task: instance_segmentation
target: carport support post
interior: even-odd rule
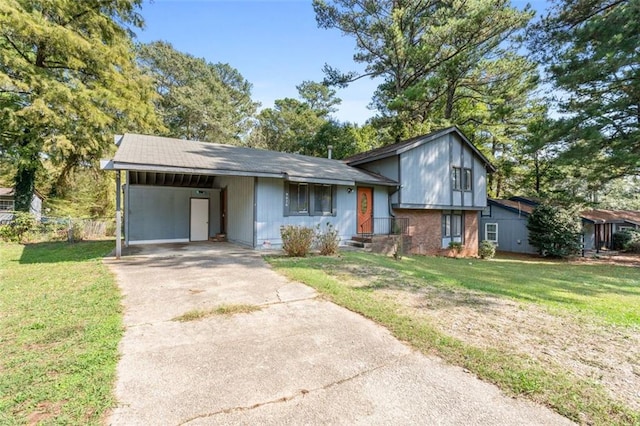
[[[118,169],[116,172],[116,259],[120,259],[122,246],[121,240],[121,173]]]

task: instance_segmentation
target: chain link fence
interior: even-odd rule
[[[39,221],[29,213],[15,212],[9,216],[3,217],[0,221],[0,239],[7,241],[15,241],[23,243],[28,243],[54,241],[62,241],[75,242],[85,240],[97,240],[115,237],[115,219],[109,218],[87,218],[52,216],[42,216]]]

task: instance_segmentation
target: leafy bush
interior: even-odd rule
[[[81,241],[85,238],[86,234],[85,225],[84,221],[80,220],[73,220],[71,224],[69,239],[74,242]]]
[[[455,242],[453,241],[449,243],[448,248],[454,253],[455,257],[458,257],[462,251],[463,249],[463,244],[460,242]]]
[[[299,226],[288,225],[280,227],[280,231],[283,244],[283,249],[287,256],[292,257],[305,257],[309,252],[313,243],[315,235],[314,228]]]
[[[630,238],[628,242],[623,247],[626,251],[634,253],[640,253],[640,231],[636,230],[632,230],[634,231],[627,231],[630,236]]]
[[[627,231],[620,231],[612,234],[612,250],[622,250],[626,248],[632,240],[632,236],[631,232]]]
[[[27,212],[15,212],[12,221],[7,225],[3,225],[0,229],[0,236],[3,240],[7,241],[22,242],[26,234],[33,231],[37,228],[37,223],[33,215]]]
[[[316,238],[315,238],[317,246],[321,255],[334,255],[338,253],[339,244],[340,240],[338,232],[331,223],[327,222],[324,231],[321,230],[321,226],[319,223],[316,228]]]
[[[496,248],[495,244],[489,241],[485,240],[480,243],[478,251],[479,256],[483,259],[490,259],[494,257],[496,252]]]
[[[543,256],[558,257],[566,257],[579,254],[581,247],[581,224],[577,212],[573,210],[547,204],[541,204],[535,208],[529,217],[527,227],[529,231],[529,243],[538,249],[538,253]]]

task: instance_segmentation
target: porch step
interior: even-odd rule
[[[353,239],[345,241],[345,245],[349,247],[359,248],[362,249],[366,250],[370,250],[372,244],[369,242],[360,241],[355,239]]]
[[[372,237],[370,236],[364,236],[358,235],[356,236],[352,236],[351,240],[357,242],[367,243],[371,243],[372,241]]]

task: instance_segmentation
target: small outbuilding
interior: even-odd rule
[[[14,188],[12,188],[0,187],[0,224],[9,222],[14,218],[15,204]],[[30,213],[40,222],[42,215],[42,205],[44,198],[39,192],[35,191],[30,206]]]
[[[480,241],[486,240],[495,244],[500,251],[532,254],[537,253],[537,249],[529,244],[529,233],[527,228],[528,218],[536,206],[541,202],[537,199],[516,196],[508,199],[488,199],[486,208],[481,212],[480,223]],[[640,211],[620,210],[592,209],[580,212],[580,218],[582,222],[582,243],[584,251],[612,250],[613,234],[625,230],[640,229]]]

